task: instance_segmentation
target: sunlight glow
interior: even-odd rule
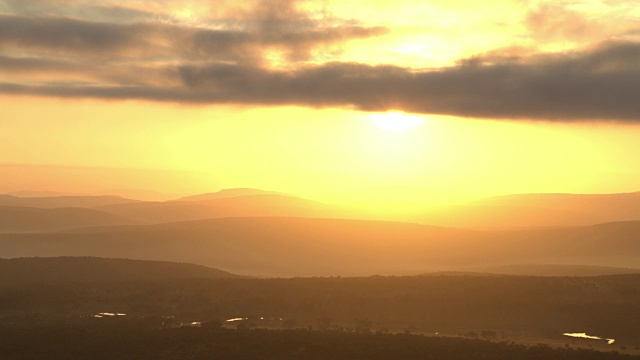
[[[404,132],[412,128],[422,125],[424,121],[423,117],[414,115],[408,115],[402,112],[394,111],[385,113],[372,115],[371,118],[375,125],[381,129],[386,131],[397,132]]]
[[[596,336],[587,335],[587,334],[583,332],[584,333],[563,333],[564,336],[572,337],[576,338],[580,338],[598,340],[602,340],[603,338]],[[609,345],[613,344],[615,341],[615,339],[603,339],[606,340]]]
[[[191,7],[186,7],[178,10],[173,13],[174,18],[182,22],[195,22],[197,19],[196,15],[196,11]]]

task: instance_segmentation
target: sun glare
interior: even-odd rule
[[[371,115],[372,122],[378,127],[383,130],[391,132],[404,132],[412,128],[422,125],[424,121],[423,117],[415,115],[408,115],[403,112],[394,111],[385,113]]]
[[[178,21],[185,22],[192,22],[196,21],[196,14],[193,8],[189,7],[185,7],[178,10],[174,12],[174,16]]]

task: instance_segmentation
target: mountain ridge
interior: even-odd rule
[[[181,197],[171,201],[193,201],[210,200],[233,197],[252,195],[270,194],[281,195],[294,196],[292,195],[280,192],[264,190],[253,188],[227,188],[214,192],[204,193]]]
[[[19,206],[43,208],[76,207],[90,208],[107,205],[114,204],[132,203],[139,202],[138,200],[128,199],[119,196],[99,195],[95,196],[91,195],[73,196],[32,197],[21,197],[4,194],[0,194],[0,206]]]
[[[199,278],[215,279],[224,278],[243,278],[243,276],[229,273],[221,270],[200,265],[165,261],[138,260],[119,258],[87,257],[77,257],[64,256],[60,257],[27,257],[6,259],[0,258],[0,283],[21,283],[86,282],[137,281],[164,280]]]
[[[137,223],[136,221],[94,209],[75,207],[45,208],[40,208],[17,206],[0,206],[0,233],[5,233],[18,232],[22,233],[59,231],[77,228],[101,226],[129,225],[133,225]]]
[[[412,223],[343,219],[285,217],[237,217],[148,225],[134,225],[71,230],[63,232],[35,234],[0,234],[0,256],[9,257],[32,256],[92,256],[187,262],[222,268],[235,273],[272,277],[319,276],[414,275],[426,272],[525,263],[627,267],[634,268],[640,261],[640,221],[604,224],[597,226],[534,230],[502,231],[477,231],[424,225]]]

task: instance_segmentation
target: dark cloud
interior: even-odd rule
[[[378,27],[344,26],[295,29],[264,32],[244,30],[219,30],[160,23],[145,23],[119,24],[87,21],[67,18],[0,16],[0,45],[8,50],[14,49],[32,51],[37,51],[42,54],[51,53],[61,56],[77,56],[100,57],[115,60],[125,57],[138,61],[149,58],[161,56],[167,58],[195,60],[204,59],[208,61],[259,62],[263,57],[263,51],[270,49],[282,50],[292,57],[299,58],[309,54],[311,50],[320,46],[338,43],[348,40],[379,35],[385,32],[384,28]]]
[[[315,51],[342,45],[345,41],[381,35],[387,30],[380,27],[366,27],[332,18],[329,14],[311,14],[302,10],[296,0],[255,1],[252,6],[230,10],[215,26],[158,21],[128,22],[92,21],[61,16],[24,16],[38,10],[24,2],[4,0],[18,13],[0,16],[0,73],[4,79],[0,86],[0,93],[76,98],[125,99],[202,104],[289,105],[354,108],[369,111],[401,110],[419,113],[452,115],[483,118],[569,120],[607,120],[640,121],[640,102],[636,99],[640,89],[640,42],[606,43],[583,52],[549,55],[535,55],[534,49],[510,47],[459,61],[457,65],[439,69],[419,70],[389,65],[374,66],[356,63],[336,62],[316,66],[301,60],[311,60]],[[98,11],[106,20],[110,11],[126,11],[130,19],[143,13],[98,3],[94,8],[85,4],[74,9],[73,14]],[[562,22],[544,22],[542,15],[552,10],[544,6],[528,20],[543,33]],[[279,51],[291,65],[277,69],[270,66],[265,56],[272,50]],[[53,0],[33,0],[40,4],[59,5]]]
[[[108,84],[120,86],[142,85],[153,86],[170,86],[180,83],[177,69],[160,66],[154,66],[135,64],[105,63],[94,62],[80,63],[65,60],[23,57],[0,56],[0,74],[8,78],[15,78],[19,79],[25,74],[29,76],[30,80],[36,80],[38,76],[47,76],[51,78],[65,79],[57,82],[84,81],[92,81],[98,84]]]
[[[115,22],[123,23],[139,21],[143,19],[157,18],[157,15],[150,12],[129,8],[123,6],[105,3],[99,0],[94,0],[89,2],[76,0],[57,1],[53,0],[0,0],[0,13],[24,16],[35,17],[55,16],[60,17],[81,18],[85,20]]]
[[[78,71],[78,64],[74,64],[63,61],[48,59],[35,58],[0,56],[0,71],[15,72],[51,71],[72,72]]]
[[[253,66],[223,64],[204,66],[180,66],[176,72],[181,81],[181,86],[159,88],[128,86],[95,87],[77,86],[25,86],[17,84],[1,84],[1,92],[67,97],[92,97],[110,99],[135,99],[210,104],[285,105],[301,105],[315,107],[344,107],[372,111],[396,109],[419,113],[442,114],[486,118],[567,120],[607,120],[640,121],[640,102],[636,99],[640,89],[640,43],[613,43],[582,53],[536,57],[525,60],[494,61],[490,59],[482,59],[439,70],[419,71],[393,66],[373,66],[349,63],[333,63],[291,71],[275,71]]]
[[[386,30],[380,27],[369,28],[356,26],[342,26],[330,28],[310,29],[300,31],[256,32],[247,32],[203,29],[196,31],[189,35],[187,39],[176,45],[186,56],[195,56],[222,61],[251,62],[260,62],[263,58],[263,49],[274,49],[283,51],[285,56],[291,59],[305,59],[309,57],[312,50],[325,45],[338,44],[351,39],[364,38],[383,34]]]
[[[104,55],[139,47],[143,45],[146,38],[149,38],[153,31],[152,27],[144,24],[130,25],[122,25],[106,23],[93,22],[64,18],[5,16],[0,16],[0,45],[4,48],[30,49],[47,50],[57,52],[76,52],[87,54]]]
[[[486,58],[487,66],[483,60],[433,71],[418,71],[391,66],[369,66],[358,64],[335,63],[290,73],[282,73],[223,67],[183,68],[181,72],[185,85],[197,91],[210,90],[250,102],[279,104],[284,103],[318,106],[346,106],[373,111],[396,109],[421,113],[433,113],[475,117],[500,118],[528,118],[558,120],[603,119],[640,120],[640,102],[636,100],[640,89],[640,44],[634,43],[609,44],[589,52],[567,55],[547,56],[515,61],[495,61]]]

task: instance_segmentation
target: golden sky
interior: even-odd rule
[[[520,0],[472,1],[405,1],[401,0],[311,1],[275,0],[254,1],[84,0],[0,0],[0,165],[0,192],[31,190],[96,192],[112,189],[140,188],[174,194],[208,192],[229,187],[251,187],[288,192],[330,202],[380,201],[437,204],[499,194],[542,192],[623,192],[640,190],[640,100],[640,5],[635,1],[532,1]]]

